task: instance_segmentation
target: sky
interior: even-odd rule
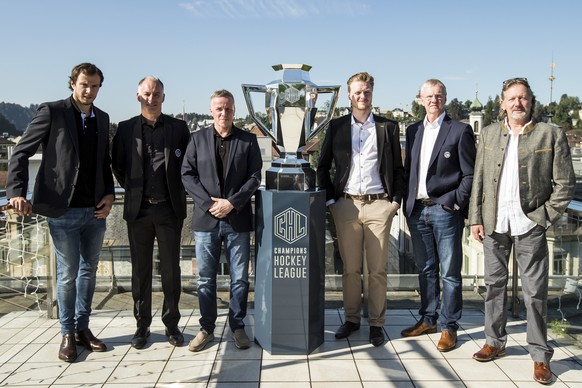
[[[112,122],[118,122],[139,114],[139,104],[136,99],[137,84],[145,75],[153,75],[164,81],[166,97],[162,111],[171,115],[186,112],[209,113],[209,95],[217,89],[229,89],[235,96],[237,118],[248,114],[240,84],[266,84],[280,77],[271,65],[290,63],[311,65],[310,80],[318,85],[342,85],[337,106],[348,106],[346,81],[353,74],[365,70],[375,77],[374,107],[409,110],[423,80],[436,77],[446,84],[449,100],[474,100],[476,95],[483,104],[500,93],[502,81],[514,77],[527,77],[539,102],[558,101],[563,94],[582,97],[582,59],[580,23],[582,2],[574,0],[513,0],[460,1],[322,0],[102,0],[97,1],[43,0],[0,0],[0,101],[27,106],[70,96],[68,77],[73,66],[82,62],[93,62],[103,71],[105,79],[95,104],[110,114]],[[555,82],[549,81],[553,63]]]

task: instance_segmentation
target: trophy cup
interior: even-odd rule
[[[288,190],[311,191],[315,190],[315,171],[310,167],[310,163],[303,158],[303,150],[306,143],[328,124],[332,117],[337,102],[340,86],[317,86],[310,80],[309,73],[311,66],[303,64],[282,64],[272,66],[275,71],[282,71],[281,78],[264,85],[243,84],[242,88],[250,116],[264,134],[270,137],[278,149],[280,157],[271,163],[271,167],[266,172],[266,190]],[[316,125],[315,120],[315,101],[319,94],[332,94],[330,102],[324,119]],[[252,93],[264,93],[265,99],[266,119],[261,119],[253,106]]]
[[[266,187],[258,190],[255,195],[255,244],[256,254],[255,277],[255,341],[264,349],[273,354],[309,354],[324,342],[325,274],[325,191],[315,191],[315,172],[301,155],[306,142],[330,122],[337,100],[340,86],[318,86],[310,81],[308,72],[311,67],[307,65],[273,65],[275,71],[283,70],[281,78],[266,85],[242,85],[243,91],[250,115],[264,134],[270,138],[280,152],[280,157],[274,161],[266,172]],[[324,120],[315,126],[315,98],[324,93],[331,93],[331,98],[323,104],[327,109]],[[259,95],[255,101],[259,102],[264,96],[266,114],[255,112],[251,95],[254,91]]]

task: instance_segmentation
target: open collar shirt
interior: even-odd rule
[[[527,217],[522,209],[520,200],[518,150],[519,138],[523,131],[530,123],[526,124],[522,129],[518,135],[514,135],[506,118],[505,125],[509,137],[502,169],[498,189],[498,201],[496,222],[495,229],[495,233],[509,233],[513,236],[518,236],[526,233],[535,227],[536,223]]]
[[[371,194],[381,194],[385,192],[380,176],[379,169],[377,136],[375,122],[371,112],[366,121],[362,124],[358,123],[352,115],[351,120],[351,136],[352,154],[350,172],[344,191],[346,193],[354,195]]]
[[[424,128],[421,147],[418,176],[419,176],[418,182],[417,199],[428,199],[429,197],[427,190],[426,182],[429,164],[436,140],[446,113],[444,111],[438,118],[431,123],[428,120],[426,115],[424,119]]]

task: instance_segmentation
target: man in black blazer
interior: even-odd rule
[[[369,274],[368,320],[370,327],[369,340],[375,347],[384,344],[383,326],[386,306],[388,252],[391,222],[400,206],[404,188],[402,160],[398,126],[396,122],[372,114],[372,101],[374,78],[366,72],[354,74],[347,82],[349,99],[351,103],[352,113],[331,121],[321,148],[317,171],[318,186],[326,191],[327,204],[335,220],[340,252],[344,265],[344,271],[342,279],[345,321],[335,334],[336,339],[345,338],[360,327],[361,294],[362,284],[361,276],[363,259],[365,255]],[[335,171],[332,181],[331,172],[334,165]]]
[[[251,199],[260,184],[262,160],[256,136],[233,125],[235,110],[234,97],[228,90],[219,90],[212,94],[210,111],[215,123],[210,127],[192,133],[182,167],[182,178],[184,186],[194,201],[192,225],[195,240],[198,280],[198,295],[201,314],[200,322],[201,330],[189,345],[189,350],[196,352],[202,350],[214,337],[215,322],[217,318],[216,283],[223,240],[230,271],[231,282],[228,320],[235,346],[241,350],[250,347],[250,341],[244,329],[245,325],[243,321],[246,316],[249,283],[248,278],[250,251],[250,233],[253,229],[253,217],[251,205]]]
[[[474,133],[469,125],[453,120],[445,113],[446,89],[441,80],[429,79],[423,85],[419,94],[426,111],[425,119],[408,127],[406,133],[405,173],[407,186],[404,209],[411,235],[415,261],[418,268],[421,303],[419,311],[421,318],[416,324],[402,331],[404,337],[416,336],[436,332],[436,325],[439,315],[437,311],[440,306],[441,337],[436,349],[443,352],[452,350],[456,347],[458,323],[462,312],[462,234],[470,196],[476,152]],[[443,285],[440,299],[440,280]]]
[[[141,114],[119,124],[112,146],[113,172],[120,185],[125,189],[124,206],[124,218],[127,222],[132,264],[132,292],[137,329],[132,340],[132,346],[138,349],[144,348],[149,336],[152,319],[152,275],[154,240],[158,242],[161,280],[164,299],[161,318],[166,327],[165,334],[172,345],[181,346],[185,340],[178,326],[180,318],[179,303],[181,291],[180,251],[182,222],[186,216],[186,196],[181,180],[180,169],[189,138],[189,131],[185,121],[162,114],[162,104],[165,98],[163,82],[149,75],[139,82],[137,98],[141,105]]]
[[[114,198],[114,188],[110,165],[109,146],[109,116],[93,105],[103,81],[103,72],[93,64],[83,62],[72,69],[69,81],[72,96],[66,99],[42,104],[15,148],[9,163],[7,193],[11,205],[20,216],[34,213],[46,216],[57,257],[57,299],[62,338],[58,356],[62,361],[71,362],[77,358],[76,341],[91,351],[106,351],[106,345],[94,336],[89,328],[89,320],[98,264],[106,226],[105,219],[109,214]],[[35,154],[42,145],[42,160],[35,183],[31,201],[26,200],[29,181],[29,158]]]

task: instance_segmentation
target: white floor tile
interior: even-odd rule
[[[335,359],[310,359],[309,361],[310,377],[312,382],[359,382],[360,378],[355,364],[353,360]]]
[[[407,372],[410,376],[412,381],[415,383],[423,381],[460,381],[460,379],[452,367],[444,359],[416,358],[412,358],[410,359],[402,359],[402,362]]]

